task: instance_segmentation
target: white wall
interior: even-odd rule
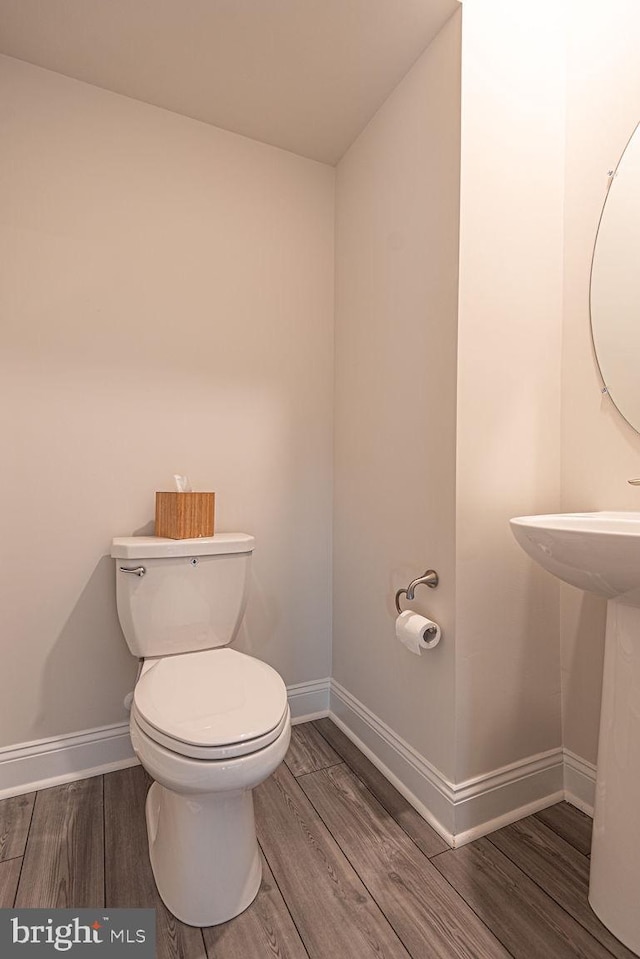
[[[639,473],[640,439],[602,394],[589,331],[589,275],[593,244],[607,184],[607,171],[614,167],[638,119],[640,10],[634,0],[617,0],[605,6],[591,2],[515,4],[502,0],[465,0],[463,21],[461,226],[458,430],[457,636],[458,640],[458,778],[490,769],[524,754],[558,745],[558,615],[561,637],[562,745],[593,764],[597,757],[605,613],[605,601],[554,581],[520,554],[506,530],[508,515],[556,510],[638,509],[638,492],[625,481]],[[558,371],[560,297],[562,301],[562,370]],[[566,47],[562,40],[562,19],[566,8]]]
[[[150,529],[155,490],[169,487],[172,472],[188,472],[197,488],[217,491],[217,529],[251,531],[257,538],[251,600],[240,645],[272,663],[289,683],[328,676],[330,659],[330,552],[334,169],[20,62],[0,57],[2,151],[0,155],[2,369],[2,443],[6,456],[1,474],[3,569],[0,578],[3,648],[0,746],[116,722],[126,717],[121,702],[134,681],[135,666],[121,636],[115,612],[113,563],[108,556],[111,537]]]
[[[456,321],[459,178],[460,16],[456,14],[424,53],[338,164],[336,187],[336,309],[333,677],[446,775],[453,775],[454,684],[454,591]],[[445,632],[439,647],[418,659],[396,642],[394,592],[432,565],[442,577],[438,591],[418,590],[414,607],[439,619]]]
[[[589,275],[595,234],[607,186],[607,171],[614,168],[639,118],[640,86],[640,61],[637,50],[640,33],[640,8],[635,0],[611,0],[607,4],[571,2],[568,56],[565,234],[565,268],[562,437],[563,447],[563,507],[566,511],[604,509],[640,510],[640,490],[627,484],[627,479],[640,475],[640,437],[600,393],[601,385],[591,347],[589,309]],[[567,586],[562,588],[562,654],[564,741],[568,748],[590,762],[596,762],[599,723],[605,613],[605,601]]]
[[[460,287],[458,346],[456,550],[456,780],[461,781],[561,745],[558,582],[532,563],[514,541],[507,522],[511,516],[556,511],[560,495],[560,370],[562,307],[562,230],[564,118],[564,38],[561,6],[554,0],[523,4],[505,0],[467,0],[464,5],[462,44],[462,105]]]
[[[385,126],[409,86],[402,85],[339,166],[335,676],[456,783],[562,745],[593,763],[597,757],[605,602],[560,584],[521,553],[508,528],[508,518],[520,514],[603,508],[638,509],[638,492],[625,481],[639,473],[640,436],[621,419],[601,390],[589,336],[588,283],[592,247],[608,177],[637,121],[640,13],[634,0],[617,0],[606,8],[594,3],[513,4],[510,0],[465,0],[462,30],[461,213],[457,385],[455,624],[456,625],[455,746],[450,749],[448,719],[453,707],[443,705],[455,686],[442,663],[437,732],[416,731],[429,707],[417,704],[425,688],[421,663],[411,678],[401,672],[405,664],[387,647],[391,589],[431,560],[422,554],[421,532],[432,519],[427,495],[415,514],[415,486],[389,473],[384,450],[392,459],[404,439],[404,463],[427,484],[424,449],[405,439],[406,396],[414,387],[411,373],[394,380],[402,350],[396,346],[395,329],[405,342],[415,342],[415,328],[406,335],[403,309],[393,316],[395,267],[381,245],[391,231],[387,202],[398,182],[415,192],[417,212],[428,219],[421,206],[420,172],[397,174],[387,143],[401,140],[394,128]],[[453,614],[444,591],[424,598],[425,609],[439,610],[452,638]],[[366,662],[359,660],[358,615],[367,638]],[[415,370],[423,357],[430,332],[408,361]],[[443,498],[442,529],[450,529],[450,502]],[[393,517],[392,505],[402,499],[412,510]],[[388,561],[404,554],[412,558],[403,568]],[[358,574],[346,567],[350,546]],[[405,277],[396,285],[405,293],[411,286]],[[429,443],[431,423],[418,439]],[[394,383],[390,402],[384,384]]]
[[[337,173],[337,265],[333,675],[335,679],[450,781],[459,783],[561,746],[559,583],[528,560],[514,541],[507,521],[513,516],[560,508],[560,403],[565,106],[564,21],[551,1],[535,8],[499,0],[468,0],[462,16],[461,147],[458,124],[460,17],[453,18],[341,161]],[[415,660],[393,641],[393,592],[429,565],[441,572],[441,585],[435,593],[417,592],[415,607],[441,620],[445,637],[436,651]],[[456,225],[459,219],[459,305],[453,287],[458,275]],[[457,149],[461,151],[460,207],[458,203]]]

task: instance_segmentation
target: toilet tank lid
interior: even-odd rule
[[[251,552],[254,548],[255,540],[253,536],[245,533],[216,533],[214,536],[179,540],[169,538],[150,536],[120,537],[112,539],[111,557],[119,559],[135,559],[207,555],[214,555]]]

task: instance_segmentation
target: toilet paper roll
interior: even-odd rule
[[[412,611],[408,610],[401,613],[396,620],[396,637],[414,654],[420,655],[423,649],[431,649],[439,643],[441,636],[441,629],[436,623]]]

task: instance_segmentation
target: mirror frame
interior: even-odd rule
[[[627,140],[614,168],[608,171],[608,181],[594,240],[589,275],[589,324],[593,356],[601,383],[600,393],[608,397],[613,407],[623,419],[635,432],[640,434],[640,422],[636,427],[622,410],[609,390],[598,354],[594,329],[593,294],[593,283],[594,267],[599,237],[608,202],[612,188],[620,166],[631,143],[637,132],[640,136],[640,121],[638,121]]]

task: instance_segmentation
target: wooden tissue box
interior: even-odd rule
[[[214,536],[215,492],[170,492],[156,492],[155,536],[176,539],[184,539]]]

